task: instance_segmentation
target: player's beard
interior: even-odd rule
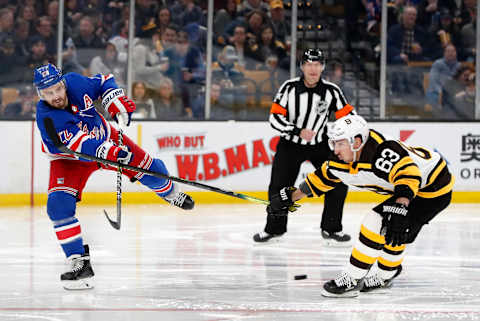
[[[65,97],[59,97],[55,99],[51,102],[52,107],[59,109],[64,109],[67,105],[67,98]]]

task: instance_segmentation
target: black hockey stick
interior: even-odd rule
[[[52,119],[48,117],[44,119],[44,124],[47,134],[57,149],[64,153],[67,153],[81,158],[116,167],[142,173],[153,176],[165,179],[169,179],[176,182],[188,185],[222,194],[241,199],[265,205],[269,205],[269,201],[244,194],[226,190],[216,187],[197,182],[187,180],[172,176],[170,176],[141,168],[123,164],[94,156],[71,150],[62,143],[57,133]]]
[[[120,229],[121,225],[121,213],[122,191],[122,168],[118,166],[117,173],[116,196],[117,216],[116,221],[111,220],[108,215],[105,209],[104,208],[104,213],[107,219],[112,226],[114,228],[118,230]],[[123,130],[120,128],[118,132],[119,137],[118,139],[119,143],[119,147],[123,145]]]

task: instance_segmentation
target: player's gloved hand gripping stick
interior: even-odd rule
[[[191,181],[176,177],[162,174],[141,168],[131,166],[127,164],[82,153],[71,150],[62,143],[57,133],[52,119],[48,117],[44,119],[44,125],[47,133],[54,146],[62,152],[77,156],[78,157],[103,164],[146,174],[148,175],[171,180],[180,183],[222,194],[260,204],[269,205],[269,201],[244,194],[226,190],[220,188],[197,182]]]

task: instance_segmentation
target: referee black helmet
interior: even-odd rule
[[[323,65],[325,65],[325,56],[323,52],[319,49],[313,48],[315,49],[308,49],[303,53],[301,61],[301,65],[302,65],[306,62],[311,62],[318,61]]]

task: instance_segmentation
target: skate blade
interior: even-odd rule
[[[280,237],[275,237],[265,242],[261,242],[253,241],[253,244],[256,246],[265,246],[272,245],[280,243],[283,243],[284,239]]]
[[[94,282],[93,278],[84,278],[86,279],[82,279],[74,281],[66,281],[68,280],[61,281],[64,288],[64,289],[69,290],[83,290],[90,289],[94,288]]]
[[[346,292],[342,294],[331,293],[327,291],[324,289],[322,289],[321,295],[325,297],[340,298],[353,298],[359,296],[360,292],[359,290],[355,290]]]
[[[340,242],[333,240],[326,239],[322,239],[321,243],[325,246],[342,248],[351,247],[352,245],[351,241],[344,242]]]

